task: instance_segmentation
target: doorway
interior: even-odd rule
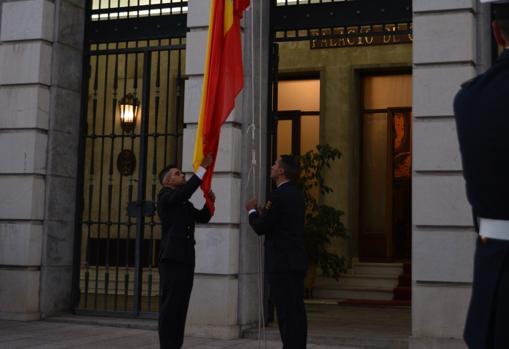
[[[368,75],[362,77],[361,147],[359,242],[359,257],[362,262],[385,262],[409,260],[411,256],[411,170],[412,148],[412,110],[411,106],[412,86],[412,74],[392,74],[390,75]]]

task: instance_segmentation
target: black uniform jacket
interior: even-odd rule
[[[494,65],[485,73],[463,84],[455,99],[454,107],[468,200],[472,206],[475,217],[509,220],[509,50],[505,50]],[[508,296],[509,291],[498,287],[507,255],[507,244],[503,242],[491,241],[482,244],[478,239],[474,264],[474,280],[471,300],[464,332],[464,339],[471,349],[486,349],[486,343],[491,334],[492,319],[494,310],[500,308],[496,302],[497,294]],[[509,322],[500,326],[509,328]],[[505,314],[507,319],[509,314]]]
[[[283,184],[268,195],[267,202],[261,214],[253,212],[249,216],[249,223],[258,235],[265,235],[265,266],[267,272],[305,272],[307,267],[307,261],[303,238],[304,230],[304,216],[305,212],[304,199],[304,194],[293,182],[288,182]]]
[[[462,159],[468,199],[473,208],[475,216],[494,219],[509,220],[509,50],[505,50],[493,66],[485,73],[463,84],[462,88],[456,96],[454,104],[458,135]]]
[[[191,265],[195,265],[195,252],[194,248],[195,242],[194,236],[195,228],[195,222],[205,223],[210,220],[211,215],[206,205],[200,210],[195,208],[189,199],[202,182],[195,174],[182,187],[175,189],[164,187],[159,191],[157,209],[162,225],[162,237],[159,257],[159,261],[174,261]]]

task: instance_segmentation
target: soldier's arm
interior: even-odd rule
[[[208,208],[207,204],[205,204],[201,210],[199,210],[193,207],[195,220],[200,223],[207,223],[209,222],[211,218],[211,214]]]
[[[276,223],[279,216],[280,201],[277,195],[272,194],[271,192],[265,206],[261,212],[256,211],[249,214],[249,223],[255,232],[259,235],[265,235],[271,233]]]
[[[181,187],[173,190],[169,190],[163,191],[159,197],[159,202],[170,205],[182,202],[188,200],[192,195],[198,188],[202,182],[200,178],[194,173],[193,176]]]

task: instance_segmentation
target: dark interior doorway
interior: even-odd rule
[[[361,114],[361,164],[359,220],[360,224],[359,239],[359,256],[362,261],[394,261],[411,259],[411,175],[412,141],[411,86],[412,78],[410,74],[399,75],[372,75],[363,77],[363,110]]]

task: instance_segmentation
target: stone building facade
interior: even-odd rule
[[[69,307],[71,290],[68,286],[72,279],[74,222],[78,165],[79,121],[81,96],[84,23],[84,1],[23,1],[9,2],[1,1],[0,62],[1,145],[2,151],[0,189],[3,200],[0,210],[0,219],[1,309],[1,319],[34,320]]]
[[[0,199],[0,319],[33,320],[72,310],[73,271],[79,270],[79,257],[74,254],[76,241],[76,200],[80,189],[79,174],[84,169],[80,161],[80,117],[82,101],[85,0],[0,0]],[[472,256],[475,238],[470,211],[466,200],[452,110],[452,100],[460,84],[488,67],[491,59],[488,6],[480,6],[476,0],[413,0],[413,206],[413,255],[412,348],[462,348],[461,334],[469,297],[472,274]],[[268,7],[265,2],[252,1],[252,8],[243,22],[245,70],[245,88],[237,102],[237,106],[223,128],[214,186],[220,207],[211,224],[197,228],[197,269],[188,323],[191,334],[233,339],[257,320],[257,271],[259,242],[249,228],[241,203],[254,194],[261,196],[265,191],[266,146],[267,126],[264,120],[268,69]],[[182,167],[184,171],[191,172],[191,156],[199,106],[207,30],[209,0],[189,0],[186,45],[186,70]]]
[[[413,263],[412,348],[463,348],[462,335],[464,321],[469,301],[473,267],[473,252],[475,244],[475,236],[470,208],[467,202],[453,114],[453,99],[462,82],[470,79],[487,68],[490,64],[491,44],[488,6],[482,6],[476,1],[433,1],[422,0],[413,2],[414,20],[414,49],[413,58],[414,86],[413,109],[414,113],[413,210]]]

